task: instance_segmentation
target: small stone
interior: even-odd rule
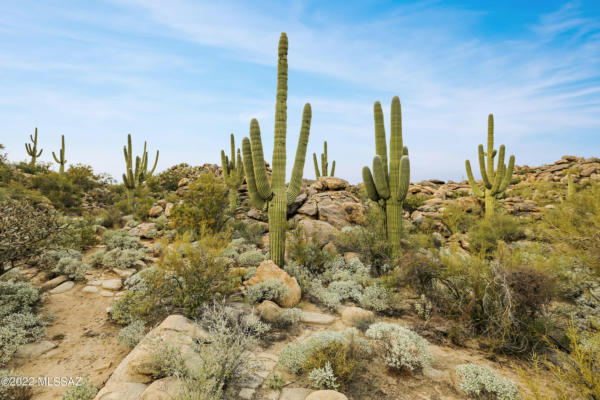
[[[282,309],[275,303],[271,301],[268,300],[264,301],[256,307],[256,310],[262,319],[268,322],[273,322],[277,321],[280,317],[282,313]]]
[[[41,285],[41,291],[44,292],[55,288],[61,284],[68,280],[68,277],[64,275],[60,275],[60,276],[54,278],[48,281]]]
[[[342,310],[341,314],[341,318],[343,323],[348,326],[355,327],[364,326],[370,324],[374,319],[374,312],[357,307],[351,306],[353,307],[346,307]]]
[[[122,283],[121,279],[113,279],[109,280],[106,280],[102,282],[102,288],[110,290],[117,290],[121,289],[122,285]]]
[[[242,388],[238,394],[239,398],[246,400],[252,400],[254,396],[255,392],[255,389],[249,388]]]
[[[57,294],[64,293],[72,289],[75,285],[73,281],[66,281],[48,292],[52,294]]]
[[[305,400],[312,390],[305,388],[283,388],[279,400]]]
[[[334,322],[335,318],[334,316],[320,313],[312,312],[305,312],[303,311],[301,315],[301,321],[305,323],[315,324],[322,325],[328,325]]]
[[[92,281],[88,281],[88,283],[87,284],[91,286],[98,286],[102,285],[102,281],[96,280]]]
[[[163,208],[159,205],[157,205],[152,207],[151,207],[148,212],[148,215],[151,217],[158,217],[163,212]]]
[[[111,270],[118,275],[123,279],[126,279],[130,277],[137,272],[137,270],[133,268],[124,269],[114,268]],[[143,261],[137,259],[136,263],[139,261],[143,263]]]
[[[82,292],[89,293],[98,293],[99,290],[98,287],[94,286],[87,286],[82,289]]]
[[[310,394],[305,400],[348,400],[348,398],[344,395],[343,394],[333,390],[320,390]]]
[[[100,292],[100,295],[104,297],[113,297],[114,295],[114,293],[110,291],[104,290]]]
[[[28,358],[34,358],[38,357],[47,352],[55,348],[57,345],[49,341],[42,341],[38,343],[32,343],[26,344],[20,347],[18,351],[15,353],[15,357],[23,359]]]

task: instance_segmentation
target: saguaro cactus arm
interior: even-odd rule
[[[335,176],[335,171],[336,161],[334,160],[333,159],[332,166],[330,173],[330,176]]]
[[[248,191],[252,204],[257,208],[263,210],[265,209],[266,203],[264,199],[259,195],[256,183],[253,162],[253,157],[252,153],[250,140],[246,137],[242,141],[242,146],[244,169],[246,175],[246,179],[248,187]]]
[[[269,182],[266,170],[259,124],[256,119],[252,119],[250,127],[251,145],[251,153],[258,196],[259,195],[263,200],[267,201],[271,199],[273,195],[272,186]]]
[[[385,170],[381,156],[378,155],[373,158],[373,174],[374,178],[375,186],[379,195],[383,199],[388,199],[390,196],[390,190]]]
[[[311,105],[306,102],[303,112],[301,129],[298,142],[291,178],[288,186],[287,199],[288,205],[293,203],[298,195],[301,187],[304,167],[309,136],[312,114]]]
[[[321,175],[319,170],[319,166],[317,158],[316,153],[313,153],[313,161],[314,165],[315,173],[316,178],[319,179]]]
[[[34,135],[30,135],[31,144],[27,143],[25,145],[26,150],[27,154],[31,157],[30,165],[35,165],[36,159],[42,155],[43,149],[40,149],[39,153],[38,151],[37,153],[37,147],[38,137],[37,126],[34,131]]]
[[[61,151],[60,149],[59,154],[58,158],[54,152],[52,152],[52,155],[56,163],[57,163],[61,166],[59,168],[59,172],[61,175],[64,171],[64,165],[66,164],[65,155],[65,144],[64,135],[62,135],[61,138]]]
[[[479,187],[475,181],[474,178],[469,160],[465,160],[465,166],[468,178],[469,183],[472,189],[476,196],[482,198],[484,197],[484,193]]]

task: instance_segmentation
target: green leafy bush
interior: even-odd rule
[[[266,259],[266,256],[259,250],[250,250],[239,255],[238,260],[239,264],[249,267],[257,267],[260,263]]]
[[[400,371],[404,370],[413,371],[418,371],[429,365],[433,359],[426,340],[414,332],[397,324],[387,323],[381,322],[372,324],[364,334],[368,337],[378,341],[378,347],[380,355],[388,366],[393,369]]]
[[[62,400],[92,400],[96,395],[98,391],[97,389],[88,378],[84,378],[84,379],[74,386],[65,391],[62,396]]]
[[[145,336],[145,325],[144,321],[138,321],[134,321],[125,327],[120,330],[118,334],[118,340],[122,343],[131,348],[135,347]]]
[[[215,178],[213,174],[209,173],[202,173],[198,179],[189,184],[188,189],[184,196],[184,201],[173,208],[171,216],[171,225],[181,233],[190,232],[198,236],[202,233],[200,229],[205,228],[217,233],[223,229],[228,219],[228,207],[227,188],[225,184]]]
[[[524,234],[520,223],[517,218],[504,214],[496,213],[490,218],[481,219],[478,224],[469,232],[469,241],[475,251],[485,255],[492,255],[490,254],[497,249],[499,239],[505,242],[512,242],[523,238]]]
[[[4,273],[5,264],[11,264],[17,261],[35,256],[52,244],[61,227],[57,218],[46,208],[32,205],[25,201],[6,199],[0,201],[0,274]]]
[[[33,391],[32,387],[28,386],[17,385],[13,386],[8,384],[2,384],[0,387],[0,399],[15,400],[27,400],[31,399],[33,395]],[[23,375],[15,370],[10,370],[0,369],[0,382],[5,378],[10,378],[14,377],[23,378]]]
[[[469,396],[480,399],[515,400],[519,398],[517,386],[511,381],[505,378],[499,378],[494,374],[492,370],[486,367],[473,364],[463,364],[456,367],[456,373],[461,379],[458,387],[462,390]]]
[[[24,344],[37,341],[45,334],[45,324],[43,320],[35,314],[37,305],[39,301],[39,293],[36,288],[24,282],[0,281],[0,366],[6,364],[17,350]]]

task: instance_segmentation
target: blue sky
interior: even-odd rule
[[[292,167],[303,103],[312,103],[313,116],[305,176],[313,179],[312,152],[321,152],[323,139],[328,141],[330,159],[336,159],[336,175],[358,183],[363,165],[370,165],[375,151],[372,110],[374,100],[382,101],[388,129],[391,97],[399,95],[403,110],[404,142],[410,148],[412,181],[430,178],[463,180],[465,158],[475,160],[477,145],[485,141],[487,113],[495,113],[497,143],[506,144],[508,154],[516,154],[517,164],[535,165],[551,162],[566,154],[597,157],[600,152],[600,3],[596,1],[567,2],[559,1],[434,1],[402,2],[380,1],[201,2],[191,0],[21,1],[2,1],[0,12],[0,141],[6,146],[11,160],[25,160],[24,143],[37,125],[46,162],[59,147],[61,133],[66,136],[66,157],[69,163],[81,162],[119,178],[124,167],[121,148],[131,132],[137,153],[146,139],[151,153],[160,148],[159,171],[179,162],[197,164],[220,161],[220,149],[228,147],[228,134],[234,132],[238,143],[247,135],[250,118],[259,118],[267,157],[271,158],[276,76],[276,48],[280,32],[287,32],[289,39],[288,167]]]

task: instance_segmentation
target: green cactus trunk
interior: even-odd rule
[[[35,166],[37,158],[41,156],[43,149],[42,149],[38,152],[37,153],[38,135],[37,126],[34,131],[34,135],[30,135],[31,144],[27,143],[25,145],[26,150],[27,154],[31,157],[30,164],[31,166]]]
[[[64,135],[62,135],[61,140],[61,149],[59,152],[59,156],[58,156],[53,152],[52,151],[52,155],[55,161],[56,162],[60,165],[59,169],[59,173],[61,176],[64,172],[64,165],[66,164],[65,153],[65,144]]]
[[[392,253],[397,256],[401,254],[402,225],[403,206],[401,202],[389,201],[386,208],[387,226],[386,225],[388,239],[392,246]]]
[[[282,33],[280,38],[278,51],[279,59],[278,64],[275,124],[275,137],[274,144],[271,181],[269,182],[265,164],[259,124],[257,120],[253,119],[250,124],[250,139],[245,137],[242,142],[243,163],[248,185],[248,191],[253,205],[260,209],[267,210],[269,222],[269,238],[271,259],[280,267],[284,265],[285,259],[285,245],[287,225],[287,206],[294,202],[300,191],[308,141],[312,113],[310,104],[306,104],[303,111],[302,124],[291,178],[287,188],[285,184],[286,162],[287,96],[287,57],[288,43],[286,34]]]
[[[485,207],[485,218],[488,219],[492,218],[495,214],[495,207],[496,199],[494,195],[492,195],[492,193],[490,189],[485,189],[485,197],[484,201]]]
[[[269,234],[269,241],[271,258],[276,265],[283,266],[285,257],[285,239],[287,224],[287,195],[285,190],[278,190],[274,192],[273,199],[268,204]]]

